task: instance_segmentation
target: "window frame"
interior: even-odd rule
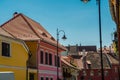
[[[58,63],[57,64],[59,68],[60,66],[60,56],[57,57],[58,61],[57,59]]]
[[[53,80],[53,76],[52,78],[51,76],[49,80]]]
[[[92,69],[90,72],[90,76],[94,76],[94,71]]]
[[[60,56],[54,55],[54,63],[56,64],[54,64],[57,68],[57,66],[60,67],[61,67],[61,63]],[[57,61],[58,61],[58,62],[57,63]]]
[[[44,64],[44,51],[42,50],[40,50],[40,64]],[[41,54],[41,52],[42,52],[42,53]],[[41,55],[42,55],[42,56],[41,57]],[[42,61],[42,62],[41,63],[41,61]]]
[[[44,78],[42,75],[40,78],[40,80],[42,80],[41,78],[43,78],[43,79],[44,80]]]
[[[57,68],[57,55],[54,55],[54,64]]]
[[[108,76],[109,75],[109,71],[107,70],[105,70],[104,73],[105,76]]]
[[[49,80],[49,77],[45,77],[45,80]]]
[[[48,52],[45,52],[45,64],[48,65],[49,64],[49,60],[48,62],[49,58],[48,60],[49,56]]]
[[[6,57],[11,57],[11,43],[7,41],[2,41],[1,44],[1,56]],[[3,55],[3,43],[10,45],[9,46],[9,55],[7,56],[8,55]]]
[[[49,53],[49,58],[48,62],[49,60],[49,65],[53,65],[53,57],[52,53]]]

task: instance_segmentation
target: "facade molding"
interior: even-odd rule
[[[0,63],[0,68],[6,68],[17,69],[22,70],[26,70],[26,67],[16,66],[5,65],[1,65]]]
[[[57,75],[57,72],[56,71],[46,70],[39,70],[39,74],[48,74],[53,75]],[[62,76],[62,74],[63,73],[59,72],[59,76]]]

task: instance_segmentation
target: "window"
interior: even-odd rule
[[[10,44],[5,42],[2,42],[2,56],[5,56],[10,57]]]
[[[101,76],[101,71],[98,71],[98,76]]]
[[[91,71],[90,74],[90,76],[94,76],[94,71]]]
[[[86,77],[82,76],[80,78],[81,80],[85,80],[83,79]]]
[[[44,62],[43,58],[44,60],[43,56],[44,57],[43,51],[40,51],[40,63],[43,64]]]
[[[49,54],[49,65],[52,65],[52,54]]]
[[[58,63],[58,67],[60,67],[60,57],[58,55],[58,61],[57,59]]]
[[[57,56],[55,54],[55,61],[54,59],[55,63],[55,66],[57,66]]]
[[[57,56],[55,54],[55,66],[59,65],[57,66],[60,67],[60,59],[59,55],[57,59]]]
[[[45,37],[47,37],[46,33],[43,32],[42,35]]]
[[[34,74],[32,73],[30,73],[30,80],[34,80]]]
[[[88,64],[88,69],[91,69],[91,64]]]
[[[104,71],[104,75],[107,76],[108,76],[108,71]]]
[[[48,77],[46,77],[46,80],[48,80]]]
[[[41,76],[40,80],[44,80],[43,76],[42,78]]]
[[[86,76],[87,75],[86,71],[83,71],[83,76]]]
[[[50,78],[50,80],[53,80],[53,78]]]
[[[118,70],[116,66],[115,68],[114,68],[116,73],[118,73]]]
[[[46,51],[45,56],[45,64],[48,64],[48,53]]]
[[[94,80],[92,78],[88,78],[88,80]]]

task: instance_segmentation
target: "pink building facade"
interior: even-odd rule
[[[56,47],[52,45],[45,42],[43,42],[41,41],[39,45],[41,46],[39,46],[38,55],[38,79],[41,80],[57,80],[57,64],[56,60],[57,58],[56,51]],[[61,55],[59,53],[59,60],[58,58],[59,65],[58,63],[59,69],[59,79],[60,79],[64,78],[62,76],[61,64],[61,60],[60,59]],[[59,49],[59,52],[63,51]]]

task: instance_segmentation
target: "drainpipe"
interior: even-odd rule
[[[26,80],[28,80],[28,59],[26,62]]]
[[[30,59],[32,55],[30,50],[28,53],[28,60],[26,62],[26,69],[27,67],[26,72],[26,80],[29,80],[28,76],[29,72],[28,70],[29,66]]]
[[[29,71],[28,73],[29,63],[30,59],[32,55],[29,49],[24,41],[20,40],[23,44],[23,45],[27,51],[28,53],[28,59],[26,61],[26,80],[28,80],[28,75]]]
[[[37,49],[36,55],[37,53],[36,57],[37,69],[37,76],[38,80],[39,80],[39,66],[38,57],[38,53],[40,46],[40,40],[38,40]]]

